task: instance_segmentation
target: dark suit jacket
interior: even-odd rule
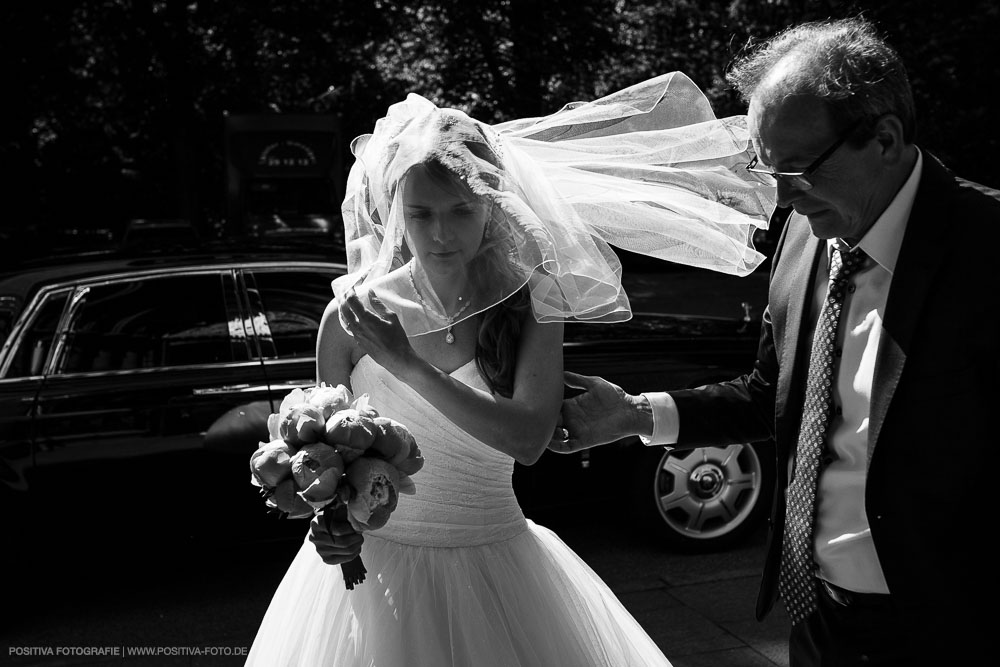
[[[1000,520],[1000,465],[1000,258],[1000,193],[957,178],[925,151],[922,176],[889,291],[874,376],[869,433],[869,462],[865,504],[877,553],[893,598],[916,622],[915,632],[948,623],[954,632],[967,633],[978,626],[985,613],[965,614],[969,608],[994,608],[998,557],[986,544]],[[775,604],[787,485],[801,416],[810,343],[806,338],[815,272],[825,243],[811,235],[807,221],[793,213],[786,224],[773,259],[768,307],[764,315],[757,359],[753,372],[735,381],[672,393],[680,413],[679,446],[761,441],[773,437],[776,447],[777,480],[767,555],[757,607],[758,619],[763,618]]]

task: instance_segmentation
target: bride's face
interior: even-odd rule
[[[419,164],[409,171],[403,182],[402,201],[407,243],[417,260],[428,274],[449,275],[464,273],[465,267],[475,256],[482,241],[490,210],[483,200],[475,195],[457,178],[446,179]]]

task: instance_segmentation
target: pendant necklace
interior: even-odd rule
[[[448,316],[439,312],[427,304],[424,300],[415,282],[413,272],[413,265],[411,261],[409,265],[409,270],[408,275],[411,286],[419,302],[423,309],[430,312],[437,317],[447,321],[448,325],[446,331],[445,342],[450,345],[455,343],[455,337],[453,333],[453,328],[455,320],[469,307],[471,301],[464,303],[454,315]],[[463,300],[460,295],[457,299],[461,302]]]

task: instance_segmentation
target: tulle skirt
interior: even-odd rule
[[[478,546],[438,547],[407,545],[368,535],[361,554],[368,573],[366,580],[351,591],[345,589],[340,566],[325,565],[306,539],[274,595],[249,654],[247,664],[264,667],[299,666],[375,667],[468,665],[513,667],[670,665],[662,653],[596,574],[552,532],[527,520],[527,529],[508,539]]]

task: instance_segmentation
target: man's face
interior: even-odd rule
[[[821,239],[840,238],[859,240],[879,215],[884,205],[883,190],[886,186],[879,157],[878,142],[872,139],[859,148],[844,143],[825,159],[809,177],[813,187],[804,191],[785,178],[777,178],[777,204],[783,207],[791,206],[796,212],[807,217],[813,234]],[[752,138],[760,162],[777,172],[799,172],[804,170],[842,137],[835,131],[825,106],[816,98],[803,95],[784,97],[764,88],[762,95],[755,95],[750,104],[748,118]]]

